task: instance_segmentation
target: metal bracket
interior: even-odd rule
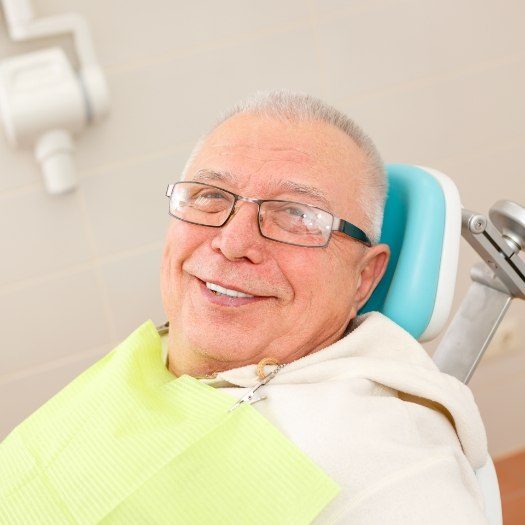
[[[434,361],[441,371],[454,376],[464,383],[468,383],[509,306],[512,299],[510,295],[478,282],[473,282],[433,356]]]
[[[503,236],[486,216],[464,209],[462,213],[462,235],[465,239],[481,257],[506,288],[511,295],[516,298],[525,299],[525,263],[519,256],[520,246],[509,237]]]
[[[513,298],[525,299],[525,263],[518,255],[525,242],[525,209],[512,201],[498,201],[489,212],[490,220],[484,215],[463,209],[462,214],[462,235],[484,261],[473,266],[471,270],[472,283],[455,316],[449,326],[433,357],[440,370],[454,376],[465,383],[469,381],[505,314]]]

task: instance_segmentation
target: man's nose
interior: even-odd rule
[[[260,233],[257,223],[258,217],[258,207],[256,203],[237,201],[233,214],[225,225],[217,229],[211,244],[213,249],[219,251],[228,259],[233,261],[245,258],[253,263],[260,263],[263,259],[263,244],[264,240]]]

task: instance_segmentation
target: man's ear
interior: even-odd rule
[[[355,296],[356,312],[366,303],[383,276],[386,270],[390,256],[390,249],[388,245],[384,244],[378,244],[366,249],[360,266],[361,268],[358,279]]]

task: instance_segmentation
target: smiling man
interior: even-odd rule
[[[355,138],[327,122],[302,119],[286,120],[286,111],[278,118],[245,111],[237,113],[218,125],[198,147],[187,167],[184,180],[173,187],[170,212],[177,218],[171,222],[165,247],[162,275],[162,292],[165,310],[170,322],[170,369],[177,375],[184,373],[205,375],[257,362],[270,356],[280,363],[287,363],[326,347],[340,339],[359,309],[366,301],[383,274],[389,254],[386,244],[368,247],[363,231],[357,240],[348,234],[332,229],[335,216],[370,230],[371,222],[361,205],[373,191],[379,205],[375,222],[380,222],[385,190],[384,172],[370,143],[353,125]],[[366,150],[356,143],[356,139],[366,145]],[[252,199],[241,200],[236,194]]]
[[[279,92],[259,94],[231,110],[197,144],[185,168],[183,179],[169,187],[171,221],[167,232],[161,275],[162,298],[170,329],[163,343],[166,363],[173,375],[189,374],[238,399],[278,365],[278,372],[264,387],[264,399],[252,405],[340,484],[341,492],[319,517],[319,523],[484,523],[483,506],[473,471],[484,463],[487,456],[484,429],[468,388],[438,371],[421,346],[403,330],[376,311],[356,318],[386,270],[390,249],[379,241],[386,190],[384,167],[373,143],[351,119],[313,97]]]
[[[486,463],[487,449],[484,428],[468,387],[440,372],[416,340],[379,312],[357,315],[383,276],[388,263],[389,247],[379,242],[386,190],[384,166],[372,141],[345,115],[310,96],[276,92],[259,94],[231,110],[197,143],[180,180],[168,186],[170,220],[162,259],[161,294],[169,326],[158,333],[150,319],[17,428],[0,445],[0,523],[251,524],[381,524],[486,524],[474,470]]]

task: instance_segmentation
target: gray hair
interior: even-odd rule
[[[354,121],[338,110],[318,99],[309,95],[284,91],[272,91],[270,92],[257,92],[251,97],[238,103],[222,114],[209,131],[200,138],[193,149],[184,168],[183,177],[199,152],[204,142],[211,132],[226,120],[235,115],[245,113],[287,121],[321,121],[339,129],[352,139],[364,154],[366,165],[364,173],[360,174],[362,178],[361,190],[358,196],[358,202],[365,215],[365,223],[363,228],[373,243],[379,242],[383,217],[383,213],[387,190],[387,181],[384,165],[380,155],[374,143]]]

